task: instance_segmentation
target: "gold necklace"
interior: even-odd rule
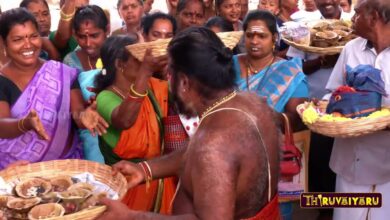
[[[235,97],[237,93],[235,89],[234,91],[227,95],[223,97],[217,101],[212,105],[207,108],[201,115],[200,122],[213,110],[219,106],[225,103]]]
[[[91,63],[89,55],[87,55],[87,60],[91,71],[93,69]]]
[[[120,89],[115,86],[112,86],[112,90],[113,90],[123,99],[127,98],[126,97],[126,96],[122,94],[123,93],[119,90]]]
[[[246,81],[247,85],[247,89],[248,91],[250,90],[249,87],[249,76],[257,73],[259,71],[254,70],[251,65],[248,58],[246,57],[247,64]],[[267,68],[263,76],[261,82],[264,79],[267,73],[270,68],[270,67],[273,63],[275,59],[275,56],[273,56],[271,60],[263,69],[266,67],[267,67]],[[251,70],[252,72],[252,73],[250,72]]]

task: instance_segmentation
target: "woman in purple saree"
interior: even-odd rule
[[[95,112],[96,104],[85,109],[79,86],[77,82],[77,70],[55,61],[42,62],[38,57],[42,45],[35,19],[30,13],[23,9],[13,9],[3,13],[0,19],[0,34],[5,44],[6,51],[10,60],[0,71],[0,169],[4,168],[9,164],[19,160],[26,160],[33,162],[52,160],[57,159],[82,158],[82,149],[75,133],[73,122],[79,127],[88,129],[93,133],[103,134],[108,124]]]

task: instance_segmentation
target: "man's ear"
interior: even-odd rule
[[[381,17],[377,11],[376,10],[372,10],[369,14],[369,23],[372,28],[376,23],[380,21]]]

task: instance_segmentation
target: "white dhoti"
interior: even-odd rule
[[[339,175],[337,175],[336,182],[336,192],[349,193],[367,193],[374,192],[382,194],[382,208],[334,208],[333,220],[386,220],[390,219],[390,182],[385,183],[373,186],[374,185],[360,185],[349,182]]]

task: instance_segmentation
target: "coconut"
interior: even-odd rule
[[[27,199],[23,198],[13,198],[9,200],[8,199],[7,206],[8,208],[14,211],[24,213],[24,212],[28,212],[32,207],[40,203],[41,202],[41,198],[37,197],[35,198],[31,198]]]
[[[57,177],[50,179],[50,183],[52,184],[52,190],[55,192],[62,192],[67,190],[73,183],[72,178],[69,176],[61,176]]]
[[[47,181],[41,178],[30,178],[25,180],[18,183],[15,188],[17,195],[23,198],[31,198],[43,195],[51,191],[52,186],[49,181]]]
[[[62,216],[65,214],[65,210],[60,204],[54,203],[46,203],[48,204],[44,204],[38,205],[32,208],[28,214],[28,219],[32,220],[45,219]]]

